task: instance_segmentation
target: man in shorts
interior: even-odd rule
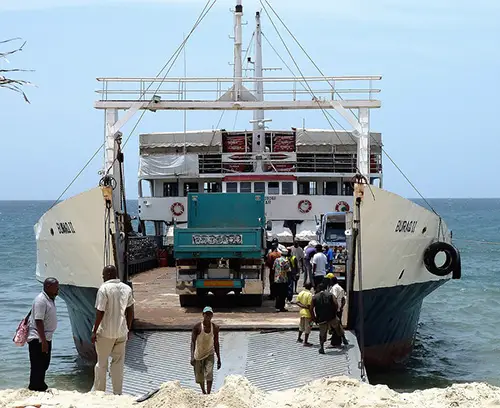
[[[299,294],[297,298],[297,304],[300,308],[299,316],[300,316],[299,328],[299,332],[297,342],[303,343],[304,346],[309,347],[313,345],[309,341],[309,336],[311,332],[312,326],[311,311],[310,311],[312,303],[312,292],[311,294],[312,283],[307,281],[304,285],[304,289]],[[302,339],[302,332],[305,336],[304,342]]]
[[[219,337],[219,327],[212,322],[213,314],[213,309],[208,306],[203,309],[203,321],[195,325],[192,331],[191,352],[191,365],[194,367],[195,379],[200,386],[203,394],[210,394],[212,389],[213,380],[214,358],[214,352],[217,356],[217,369],[221,368]]]

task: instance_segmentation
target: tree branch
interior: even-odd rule
[[[27,70],[23,69],[14,68],[12,69],[0,69],[0,87],[6,89],[22,94],[24,99],[28,103],[30,103],[26,95],[22,89],[23,86],[28,85],[32,85],[29,81],[23,80],[18,79],[8,78],[1,74],[4,74],[16,72],[32,72],[31,70]],[[6,57],[22,51],[27,41],[24,41],[21,46],[15,49],[2,52],[0,52],[0,60],[5,60],[8,64],[9,62]],[[16,41],[23,39],[17,37],[6,40],[0,41],[0,45]]]

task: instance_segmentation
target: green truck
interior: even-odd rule
[[[189,193],[188,198],[188,207],[187,228],[174,228],[174,254],[176,265],[176,292],[179,296],[181,307],[196,305],[207,296],[220,297],[230,295],[238,296],[240,303],[257,306],[262,304],[264,288],[264,265],[266,241],[265,200],[264,194],[238,193],[217,193],[203,194]]]

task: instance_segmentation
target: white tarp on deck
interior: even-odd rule
[[[307,221],[307,220],[302,222],[302,223],[297,225],[296,238],[296,239],[300,241],[304,241],[317,240],[317,236],[316,233],[318,229],[318,226],[317,226],[315,221]]]
[[[357,140],[355,136],[353,136],[351,132],[326,130],[320,129],[297,129],[296,143],[298,146],[311,145],[332,145],[345,144],[349,145],[356,144]],[[381,134],[379,133],[371,132],[371,144],[381,145]]]
[[[283,221],[272,221],[272,230],[267,232],[267,240],[271,240],[276,237],[280,243],[293,243],[293,235],[289,228],[283,227]]]
[[[197,154],[188,154],[184,155],[170,154],[155,154],[153,155],[144,155],[140,156],[139,167],[139,178],[143,178],[165,176],[179,175],[180,176],[199,176],[199,162]]]
[[[220,130],[201,130],[197,131],[177,132],[165,132],[142,134],[139,137],[139,143],[141,148],[153,148],[176,147],[188,147],[221,146],[222,142],[222,135]]]

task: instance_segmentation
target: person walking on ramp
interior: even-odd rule
[[[104,282],[98,290],[96,300],[96,319],[92,336],[92,341],[95,345],[97,356],[97,363],[95,367],[94,391],[106,391],[106,378],[109,357],[111,357],[110,373],[112,381],[113,393],[118,396],[122,393],[126,343],[133,319],[133,309],[134,301],[131,288],[119,280],[116,267],[110,264],[103,269],[103,278]]]
[[[217,369],[221,369],[221,364],[219,338],[219,327],[212,322],[213,314],[213,309],[208,306],[203,309],[203,321],[195,325],[192,331],[191,352],[191,364],[194,368],[194,371],[196,383],[200,385],[203,394],[210,394],[212,389],[214,364],[214,352],[217,356]]]

